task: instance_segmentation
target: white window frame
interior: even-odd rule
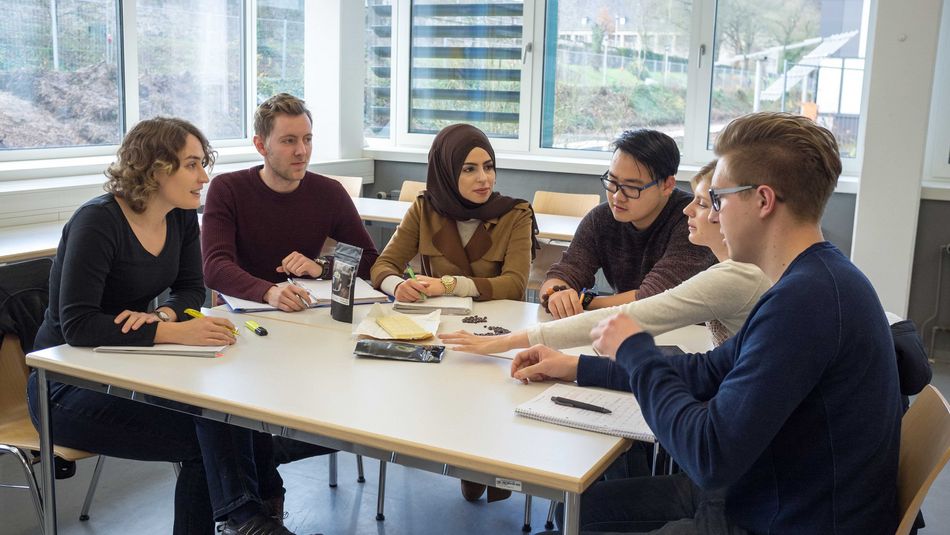
[[[545,19],[546,2],[542,0],[524,0],[523,45],[531,43],[532,47],[523,64],[519,133],[518,139],[491,138],[502,166],[506,160],[514,167],[529,169],[532,161],[559,160],[575,163],[569,171],[598,168],[609,163],[612,153],[540,147]],[[691,173],[715,157],[713,151],[706,148],[709,125],[709,110],[713,78],[713,46],[717,0],[694,0],[692,9],[688,69],[693,75],[687,78],[686,110],[684,120],[685,133],[680,168]],[[379,158],[406,161],[426,161],[419,153],[429,148],[434,134],[416,134],[408,132],[409,96],[410,1],[393,1],[391,111],[390,138],[365,138],[366,154]],[[864,147],[859,143],[856,158],[842,158],[845,182],[852,182],[859,173]],[[862,140],[865,123],[862,119],[858,128],[858,139]],[[864,86],[866,89],[869,71],[866,67]],[[862,106],[868,96],[862,91]],[[860,38],[868,39],[865,31]],[[866,6],[873,0],[865,0]],[[702,46],[705,54],[699,54]]]
[[[929,172],[933,181],[942,186],[950,189],[950,129],[950,76],[950,30],[950,3],[945,1],[942,13],[941,30],[938,43],[936,64],[928,135],[929,143],[927,159]]]

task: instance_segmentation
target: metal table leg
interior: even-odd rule
[[[579,531],[579,506],[580,498],[577,493],[565,492],[564,507],[564,514],[563,535],[578,535]]]
[[[49,389],[45,369],[37,369],[38,388],[40,435],[41,466],[43,490],[44,535],[57,535],[57,528],[55,493],[54,460],[52,436],[52,421],[50,412]]]

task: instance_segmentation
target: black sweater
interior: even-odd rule
[[[66,343],[77,346],[120,345],[148,346],[154,343],[157,323],[143,325],[138,330],[123,334],[120,325],[114,323],[115,317],[125,309],[143,312],[150,309],[150,302],[167,289],[172,289],[168,299],[158,305],[172,308],[181,319],[185,308],[199,308],[204,301],[205,291],[202,278],[199,233],[196,211],[175,209],[166,215],[167,234],[164,247],[157,257],[145,250],[133,232],[112,194],[106,194],[89,201],[79,208],[64,228],[50,276],[50,301],[34,347],[41,349]]]

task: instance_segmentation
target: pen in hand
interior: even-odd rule
[[[288,283],[309,293],[304,287],[292,278],[288,277]],[[310,304],[300,294],[294,293],[294,294],[305,308],[309,308]]]
[[[412,267],[411,266],[407,266],[406,268],[406,272],[412,280],[417,281],[419,281],[418,280],[414,271]],[[423,301],[425,301],[427,297],[428,297],[426,293],[420,291],[421,299]]]
[[[613,413],[612,411],[606,408],[572,399],[558,396],[552,396],[551,399],[554,403],[558,405],[571,407],[607,414]]]
[[[201,318],[206,317],[202,313],[194,309],[190,308],[185,308],[184,313],[194,318]],[[230,331],[237,337],[240,333],[236,328],[231,328]]]

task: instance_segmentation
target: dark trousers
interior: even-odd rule
[[[725,515],[723,493],[719,491],[707,492],[697,487],[683,472],[670,476],[651,476],[617,480],[600,481],[594,484],[581,496],[579,525],[581,533],[650,533],[668,535],[745,535],[746,531],[730,523]],[[563,507],[558,507],[558,523],[563,521]]]
[[[213,532],[215,518],[222,519],[232,510],[250,501],[259,501],[283,494],[282,482],[276,470],[270,436],[199,418],[191,415],[68,385],[50,383],[50,408],[53,425],[53,440],[56,444],[113,457],[147,461],[180,462],[182,467],[176,483],[173,534],[207,534]],[[33,425],[38,426],[37,377],[35,372],[30,375],[27,392]]]

